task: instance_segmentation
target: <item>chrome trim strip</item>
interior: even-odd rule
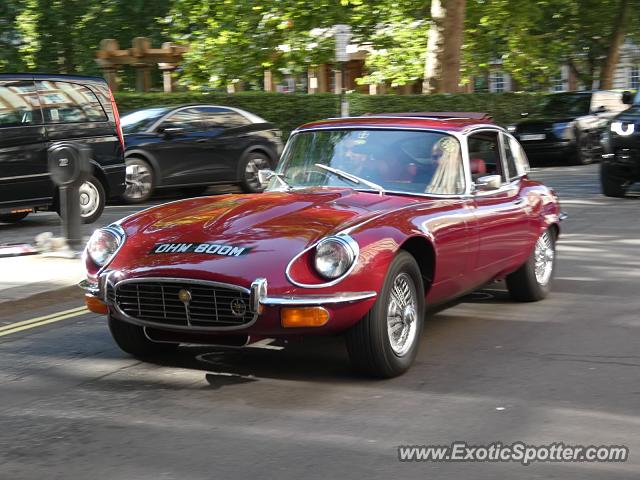
[[[359,255],[359,246],[353,238],[345,234],[339,234],[321,238],[310,246],[303,250],[292,258],[285,270],[285,276],[289,282],[296,286],[304,288],[314,288],[314,289],[334,286],[348,276],[354,269],[357,263]],[[296,260],[309,251],[314,248],[320,243],[330,238],[336,238],[348,244],[353,249],[354,255],[354,259],[351,265],[344,274],[330,281],[319,284],[306,284],[295,281],[291,276],[290,271],[293,264]]]
[[[254,311],[254,317],[248,322],[237,326],[215,327],[189,326],[184,326],[153,322],[146,320],[141,320],[130,316],[121,310],[116,301],[113,306],[119,317],[126,321],[140,326],[191,332],[198,331],[206,332],[223,331],[232,331],[245,329],[253,325],[256,321],[258,317],[258,312]],[[117,289],[120,285],[128,283],[148,283],[157,282],[168,283],[175,282],[233,289],[249,295],[251,295],[251,291],[247,288],[236,285],[213,281],[180,278],[168,277],[143,277],[141,278],[132,278],[119,281],[114,286],[117,295]]]
[[[4,177],[0,177],[0,181],[6,181],[31,178],[43,177],[47,177],[51,175],[48,173],[43,173],[41,174],[34,174],[18,176]]]
[[[349,303],[376,297],[377,293],[374,291],[366,291],[364,292],[349,292],[332,295],[298,295],[268,296],[261,301],[262,305],[273,306],[300,305],[317,305],[324,304]]]

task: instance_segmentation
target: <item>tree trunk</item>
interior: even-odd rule
[[[456,93],[459,89],[461,51],[463,38],[466,0],[431,0],[431,26],[429,31],[422,93]]]
[[[629,9],[630,5],[628,0],[620,0],[616,17],[609,43],[607,54],[602,64],[600,72],[600,89],[611,89],[613,86],[613,78],[619,59],[621,45],[623,44],[629,15]]]

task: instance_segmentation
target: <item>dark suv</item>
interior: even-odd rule
[[[602,142],[604,150],[601,167],[601,182],[603,194],[610,197],[624,197],[629,186],[636,182],[640,181],[640,92],[636,95],[634,101],[632,95],[626,92],[625,99],[634,104],[627,110],[613,118],[602,137]]]
[[[105,80],[99,78],[61,75],[27,74],[0,74],[0,222],[17,222],[32,212],[42,210],[58,210],[58,193],[48,173],[47,149],[59,141],[79,141],[91,148],[92,175],[80,186],[81,215],[84,223],[92,223],[101,215],[107,198],[120,196],[125,188],[124,144],[117,109],[110,90]]]
[[[623,93],[614,91],[599,91],[568,92],[547,95],[538,114],[528,116],[525,120],[507,128],[519,139],[530,160],[557,160],[574,164],[587,164],[600,159],[602,152],[600,142],[600,138],[610,119],[628,107],[623,101]]]

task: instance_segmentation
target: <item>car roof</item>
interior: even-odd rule
[[[58,79],[72,81],[70,80],[89,82],[101,82],[106,83],[105,78],[94,76],[88,76],[64,74],[32,73],[0,73],[0,79],[4,80],[19,79],[48,80],[54,80]]]
[[[354,128],[358,127],[365,128],[369,127],[382,128],[398,128],[436,130],[455,132],[463,132],[473,128],[490,127],[502,130],[486,116],[481,119],[462,116],[462,112],[433,112],[437,113],[449,113],[461,116],[448,116],[438,118],[434,116],[414,116],[407,114],[382,114],[368,115],[356,117],[336,118],[316,121],[305,124],[298,128],[297,132],[311,129]]]

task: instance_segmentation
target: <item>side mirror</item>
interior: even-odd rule
[[[478,178],[475,182],[475,189],[478,191],[490,191],[499,189],[502,185],[502,179],[500,175],[486,175]]]
[[[527,112],[523,112],[519,115],[523,118],[525,118],[529,116],[529,113]]]
[[[274,171],[269,169],[262,169],[258,171],[258,177],[259,181],[263,186],[265,185],[276,175]]]
[[[622,94],[622,103],[628,105],[634,104],[633,103],[635,95],[630,91],[624,91]]]

